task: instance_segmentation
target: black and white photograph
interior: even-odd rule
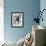
[[[14,27],[23,27],[23,26],[24,20],[23,22],[24,16],[24,12],[12,12],[11,15],[11,26]]]

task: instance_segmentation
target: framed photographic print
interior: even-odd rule
[[[14,27],[23,27],[24,25],[24,12],[11,12],[11,26]]]

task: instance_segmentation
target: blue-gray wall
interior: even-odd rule
[[[21,38],[25,36],[30,30],[31,32],[33,18],[36,17],[36,14],[35,14],[38,10],[39,12],[40,6],[40,0],[4,0],[4,23],[5,29],[4,30],[5,34],[4,32],[5,38],[5,40],[10,41],[17,41]],[[22,28],[12,28],[11,25],[11,12],[24,12],[24,27]]]
[[[41,20],[40,25],[41,25],[46,27],[46,10],[43,12],[42,18],[43,16],[43,23]],[[46,0],[41,0],[40,3],[40,10],[43,11],[41,10],[46,9],[46,4]]]

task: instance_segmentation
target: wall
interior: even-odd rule
[[[10,41],[17,41],[21,38],[25,36],[29,31],[31,31],[32,26],[32,22],[34,18],[35,16],[36,18],[36,16],[35,12],[38,12],[40,8],[40,0],[4,0],[4,28],[5,26],[4,31],[5,40]],[[12,28],[11,25],[11,12],[18,12],[16,11],[20,12],[24,12],[24,27],[22,28]]]
[[[45,21],[46,17],[46,11],[44,11],[42,16],[44,20],[43,19],[43,23],[41,20],[40,25],[41,25],[46,27],[46,19]],[[41,0],[40,3],[40,7],[41,11],[44,9],[46,9],[46,0]]]

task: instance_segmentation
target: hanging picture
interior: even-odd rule
[[[14,27],[23,27],[24,25],[24,12],[11,12],[11,26]]]

